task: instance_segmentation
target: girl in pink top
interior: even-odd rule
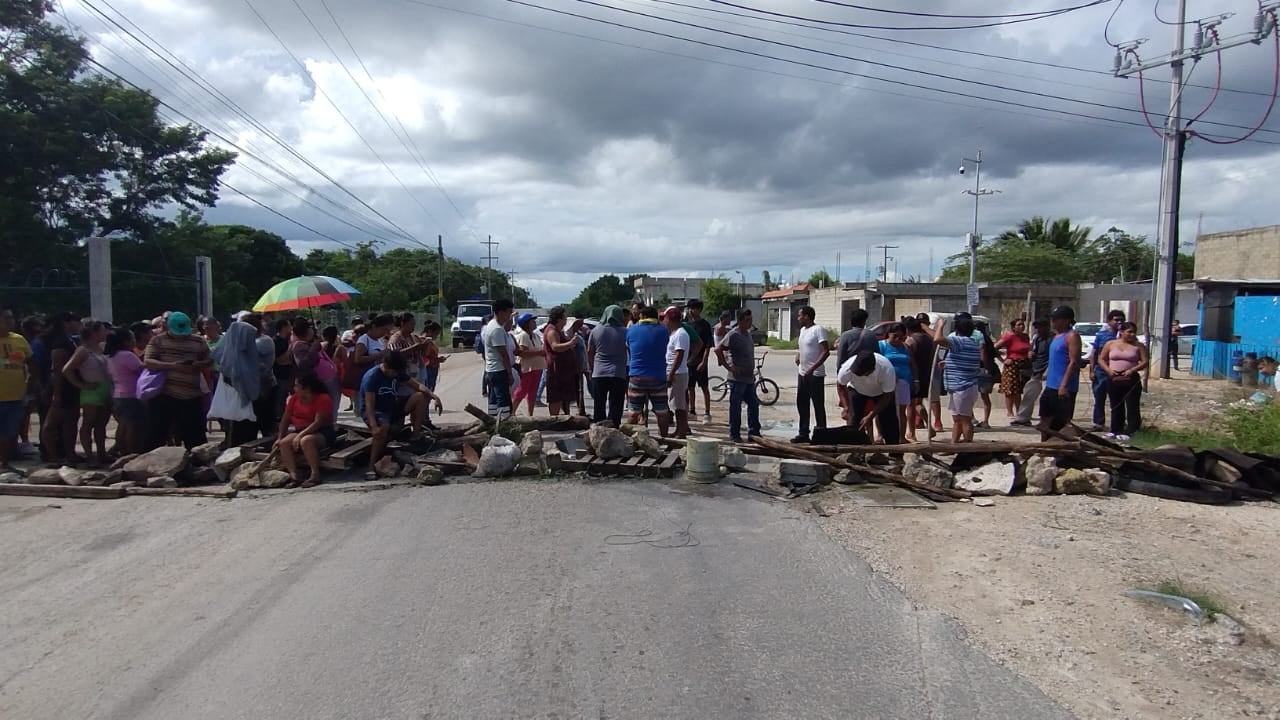
[[[117,421],[116,446],[120,455],[144,452],[146,410],[144,402],[137,399],[136,388],[138,378],[144,366],[135,351],[135,338],[128,328],[117,328],[108,337],[104,350],[114,385],[112,411]]]
[[[1105,437],[1127,442],[1135,431],[1141,427],[1140,402],[1142,393],[1141,374],[1149,362],[1148,349],[1137,338],[1137,325],[1131,322],[1121,324],[1118,338],[1107,342],[1099,354],[1098,364],[1110,379],[1107,392],[1112,411],[1110,432]]]

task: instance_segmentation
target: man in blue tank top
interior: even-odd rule
[[[1050,345],[1049,361],[1046,373],[1045,386],[1040,399],[1042,441],[1052,439],[1055,433],[1069,425],[1074,414],[1076,397],[1078,392],[1082,344],[1079,334],[1074,329],[1075,318],[1073,309],[1067,306],[1060,306],[1052,311],[1050,318],[1055,335]]]

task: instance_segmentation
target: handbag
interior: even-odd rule
[[[251,403],[246,403],[240,393],[229,383],[224,381],[218,383],[213,395],[207,417],[232,421],[246,421],[255,420],[256,416]]]
[[[327,383],[333,379],[337,374],[337,368],[332,359],[327,352],[320,350],[318,354],[316,368],[316,376],[323,382]]]
[[[146,401],[152,399],[160,394],[164,387],[167,379],[167,373],[164,371],[158,371],[144,368],[138,377],[136,384],[136,395],[139,400]]]

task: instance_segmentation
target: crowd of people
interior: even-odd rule
[[[434,343],[441,326],[429,320],[419,334],[413,314],[354,319],[351,328],[340,334],[336,326],[318,329],[307,316],[268,318],[248,311],[235,314],[226,328],[215,318],[192,318],[174,310],[148,321],[116,325],[68,312],[28,317],[17,323],[11,310],[0,312],[0,471],[12,471],[12,460],[34,456],[54,467],[66,464],[102,467],[122,456],[145,452],[168,444],[191,449],[207,443],[209,427],[216,426],[228,447],[272,436],[294,484],[308,486],[320,482],[320,453],[335,442],[337,413],[343,395],[373,432],[372,464],[378,460],[393,432],[412,434],[431,428],[430,405],[443,409],[434,389],[444,357]],[[109,443],[108,426],[114,418],[115,432]],[[306,475],[299,469],[299,456],[306,464]]]

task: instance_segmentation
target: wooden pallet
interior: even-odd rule
[[[589,452],[580,457],[575,458],[566,456],[561,460],[561,467],[568,472],[584,472],[594,475],[654,478],[669,478],[674,476],[681,465],[679,450],[669,451],[661,460],[642,455],[635,455],[630,458],[618,458],[603,460]]]

